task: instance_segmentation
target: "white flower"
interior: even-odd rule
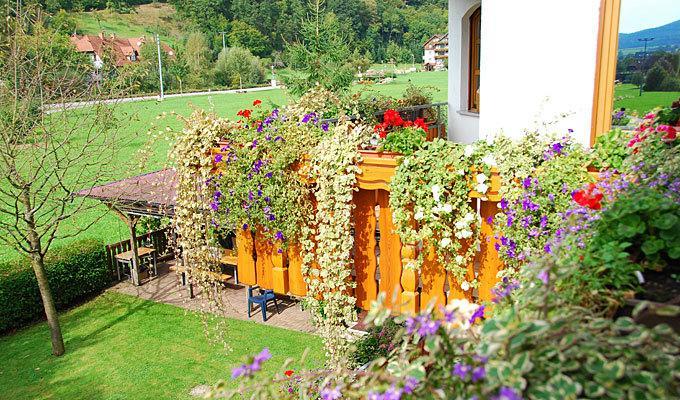
[[[490,167],[496,167],[497,165],[497,163],[493,155],[491,154],[487,154],[487,155],[483,157],[481,161],[485,164]]]
[[[440,246],[444,248],[448,247],[451,243],[451,239],[448,237],[443,237],[440,242]]]
[[[489,187],[488,185],[482,183],[477,185],[476,186],[475,190],[479,193],[484,194],[486,193]]]
[[[422,210],[420,210],[415,213],[414,218],[416,220],[422,220],[424,218],[424,214]]]
[[[473,233],[471,230],[467,229],[464,229],[457,232],[456,233],[456,237],[460,239],[466,239],[471,237]]]
[[[466,157],[470,157],[474,152],[474,148],[473,145],[469,144],[465,146],[464,150],[464,154]]]
[[[463,291],[468,291],[470,289],[470,285],[467,281],[463,281],[460,286]]]
[[[448,203],[446,204],[444,204],[442,208],[441,206],[441,210],[447,213],[451,213],[452,211],[452,205]]]
[[[461,265],[462,265],[464,261],[464,257],[461,255],[457,255],[455,258],[455,260],[456,264]]]
[[[462,176],[465,175],[465,170],[461,169],[457,171],[457,174]]]
[[[483,173],[481,173],[476,176],[476,180],[478,184],[481,184],[487,181],[488,177]]]
[[[433,185],[431,189],[432,191],[433,196],[436,202],[439,202],[441,193],[440,192],[441,189],[439,185]]]

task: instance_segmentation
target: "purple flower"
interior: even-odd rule
[[[500,205],[501,209],[507,209],[509,204],[508,203],[507,199],[503,198],[502,198],[500,202]]]
[[[541,228],[545,228],[547,225],[548,221],[548,217],[546,216],[542,216],[540,220],[540,226]]]
[[[214,158],[214,162],[217,163],[221,162],[223,158],[223,155],[221,153],[217,153]]]
[[[301,121],[303,123],[308,123],[312,118],[316,116],[317,115],[313,112],[312,112],[303,116],[303,117]]]
[[[544,247],[544,251],[546,254],[550,254],[552,253],[552,249],[549,243],[548,243],[547,244],[546,243]]]
[[[265,174],[265,178],[269,179],[272,178],[273,174],[273,172],[269,172]]]
[[[493,223],[493,216],[488,216],[486,220],[487,224],[492,225]]]
[[[452,375],[458,376],[461,379],[465,380],[472,369],[472,367],[466,364],[462,363],[456,363],[453,368]]]
[[[210,202],[210,206],[213,211],[218,211],[219,205],[219,203],[215,201],[211,201],[213,202]]]
[[[484,366],[480,366],[475,368],[472,372],[472,382],[476,382],[485,378],[486,374],[485,368]]]
[[[403,391],[406,394],[412,394],[419,384],[419,380],[416,378],[408,376],[404,382]]]
[[[263,162],[261,159],[258,159],[254,162],[253,167],[253,172],[258,173],[259,173],[264,163]]]
[[[258,140],[256,139],[254,139],[251,145],[252,150],[253,149],[257,148],[258,144]]]
[[[531,178],[532,177],[526,177],[522,182],[524,189],[526,189],[530,188],[532,183]]]
[[[482,319],[484,316],[485,305],[480,305],[470,318],[469,322],[471,323],[469,324],[474,324],[477,319]]]
[[[285,239],[283,234],[282,231],[277,231],[276,235],[275,233],[275,238],[280,241],[284,241]]]
[[[233,379],[243,376],[251,376],[255,372],[261,370],[262,363],[270,359],[272,356],[268,348],[265,347],[261,352],[254,356],[252,362],[249,364],[243,364],[240,366],[233,369],[231,375]]]
[[[259,123],[256,131],[259,133],[261,133],[263,131],[264,125],[263,123]]]
[[[512,388],[508,387],[502,387],[499,391],[497,396],[492,397],[492,400],[522,400],[522,398],[520,394]]]
[[[329,124],[326,122],[325,122],[321,124],[321,128],[324,132],[328,132],[329,128]]]
[[[244,223],[242,227],[242,228],[244,231],[248,229],[248,224]]]
[[[545,270],[540,271],[538,275],[537,276],[543,283],[547,285],[549,282],[549,274],[548,270],[544,269]]]
[[[552,144],[551,149],[555,154],[561,154],[563,148],[563,144],[559,142],[557,142]]]
[[[418,334],[423,337],[433,335],[435,335],[441,324],[441,321],[437,320],[430,320],[429,318],[425,318],[421,323],[420,327],[418,330]]]
[[[276,118],[278,118],[279,114],[279,110],[278,109],[274,109],[271,113],[271,117]]]
[[[335,388],[329,388],[327,387],[322,390],[320,394],[322,400],[336,400],[341,399],[342,395],[340,391],[340,386],[336,386]]]

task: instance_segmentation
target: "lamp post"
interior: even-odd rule
[[[644,69],[644,64],[646,60],[647,50],[647,43],[654,40],[654,38],[652,37],[648,37],[644,38],[638,38],[637,40],[641,42],[644,42],[643,59],[642,65],[642,69]],[[639,86],[639,96],[643,95],[642,94],[642,82]],[[643,78],[644,76],[644,71],[640,71],[643,72]]]
[[[163,83],[162,66],[161,49],[159,36],[157,33],[156,36],[157,51],[158,57],[158,66],[160,85],[160,100],[164,100],[164,88]]]

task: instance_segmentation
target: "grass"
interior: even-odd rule
[[[622,84],[615,87],[615,97],[614,108],[618,110],[623,107],[630,112],[637,111],[638,115],[642,116],[652,109],[660,106],[665,107],[670,106],[672,102],[680,98],[680,92],[643,92],[639,97],[639,90],[637,86],[632,84]]]
[[[171,44],[175,43],[182,35],[182,22],[177,16],[174,6],[164,3],[154,3],[134,7],[133,11],[125,14],[117,13],[108,9],[74,14],[78,33],[96,35],[103,31],[106,34],[114,34],[121,37],[137,37],[144,36],[149,37],[158,33],[162,41]]]
[[[160,129],[167,127],[177,130],[182,128],[182,121],[171,113],[185,117],[190,115],[193,109],[203,109],[224,117],[235,117],[238,110],[250,106],[255,99],[261,99],[266,107],[281,106],[292,100],[284,90],[272,90],[263,92],[252,93],[208,95],[173,98],[168,98],[162,102],[146,101],[123,103],[117,106],[116,114],[121,123],[122,134],[128,139],[118,145],[116,163],[121,166],[116,180],[163,168],[166,164],[167,151],[170,144],[162,141],[154,143],[155,153],[146,165],[140,166],[136,163],[139,150],[143,148],[148,139],[147,132],[153,127]],[[128,238],[128,228],[112,213],[106,207],[102,206],[79,215],[75,219],[66,221],[64,228],[68,230],[78,226],[83,226],[96,219],[101,218],[92,228],[77,237],[56,243],[60,246],[76,239],[93,238],[108,243],[114,243]],[[434,94],[434,102],[447,100],[447,71],[422,72],[399,76],[390,84],[354,87],[353,90],[368,90],[400,98],[410,83],[420,86],[428,85],[438,89]],[[0,261],[16,257],[16,251],[4,245],[0,245]],[[165,118],[156,118],[165,113]]]
[[[51,356],[48,329],[45,322],[14,334],[0,338],[0,397],[10,399],[187,399],[191,388],[203,384],[211,385],[222,379],[229,379],[231,368],[241,362],[245,356],[259,352],[266,343],[274,357],[263,366],[266,372],[276,372],[287,357],[299,358],[305,348],[310,348],[309,356],[305,365],[293,365],[292,369],[321,367],[324,359],[321,338],[247,321],[228,320],[226,338],[233,351],[227,353],[221,344],[211,344],[205,335],[200,315],[174,306],[156,303],[117,293],[110,292],[63,314],[61,320],[66,342],[66,354],[58,358]]]

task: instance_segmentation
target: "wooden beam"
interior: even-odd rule
[[[621,0],[601,0],[598,36],[598,43],[596,61],[595,80],[592,113],[590,144],[593,145],[597,137],[611,130],[611,115],[613,107],[614,87],[616,72],[618,45],[619,24]]]

